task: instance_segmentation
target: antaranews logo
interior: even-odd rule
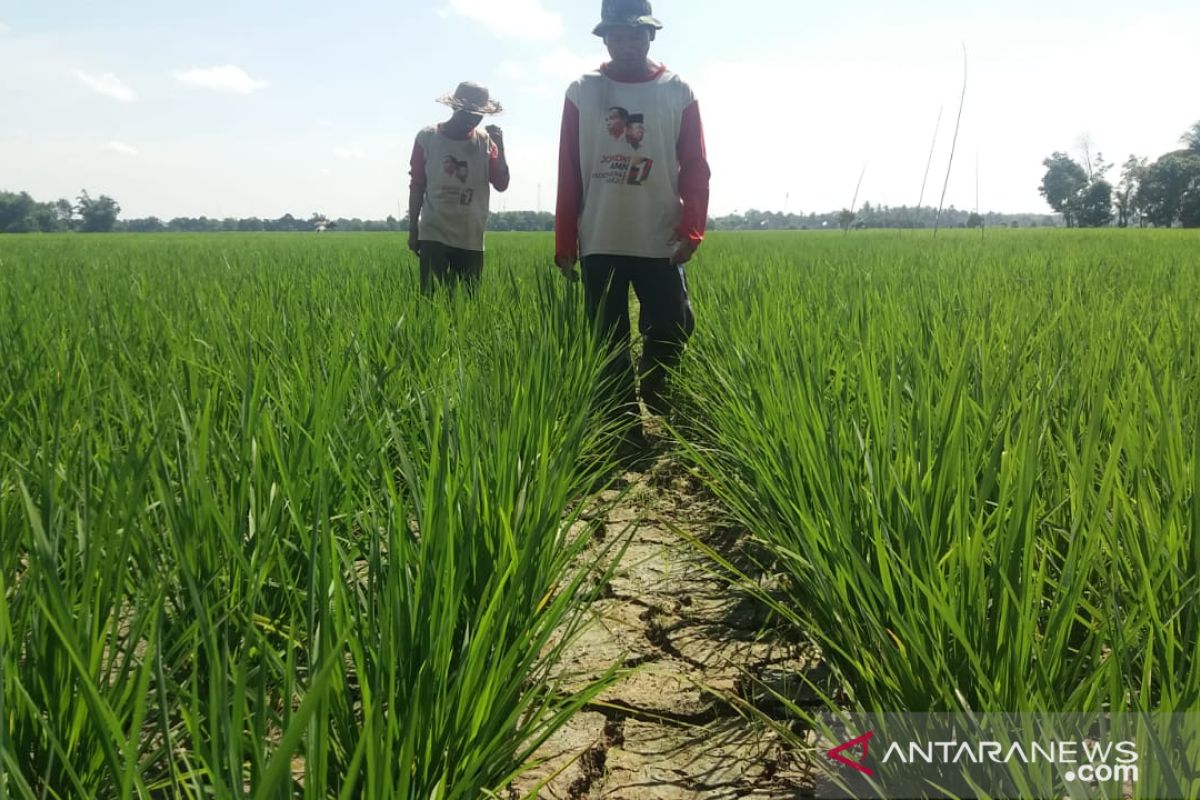
[[[883,764],[896,763],[911,765],[947,765],[951,766],[992,765],[1021,766],[1054,765],[1063,768],[1062,777],[1069,782],[1080,781],[1089,783],[1136,782],[1139,776],[1137,747],[1133,741],[1060,740],[1023,742],[1015,741],[1007,743],[993,740],[971,741],[948,740],[944,741],[925,741],[893,742],[887,746],[881,760]]]
[[[1139,779],[1138,750],[1134,741],[1098,741],[1093,739],[1007,740],[926,739],[901,737],[890,741],[873,730],[868,730],[826,751],[828,758],[846,768],[887,785],[898,779],[906,782],[928,780],[928,786],[937,786],[940,779],[955,772],[987,782],[989,776],[994,778],[996,768],[1013,774],[1025,773],[1040,766],[1052,768],[1065,783],[1134,785]],[[872,742],[876,745],[874,759],[871,753]],[[848,779],[854,773],[843,773]]]
[[[1200,713],[1172,714],[1016,712],[959,713],[841,712],[818,715],[811,729],[820,749],[811,752],[815,794],[818,798],[979,797],[1007,798],[1082,796],[1119,799],[1133,794],[1165,800],[1200,798]]]
[[[874,777],[874,771],[866,766],[865,762],[869,755],[869,744],[874,735],[874,731],[869,731],[845,742],[829,750],[828,755],[831,759],[860,772],[870,777]],[[861,756],[855,761],[842,754],[847,751],[861,747]]]

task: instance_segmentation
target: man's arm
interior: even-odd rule
[[[419,140],[414,145],[413,151],[410,159],[410,188],[408,208],[409,231],[408,240],[408,246],[414,253],[419,255],[419,222],[420,212],[423,205],[425,189],[427,184],[426,163],[425,154]]]
[[[556,243],[555,248],[555,262],[565,271],[570,269],[578,258],[578,241],[579,219],[582,203],[582,175],[580,165],[579,138],[579,109],[568,97],[564,104],[560,133],[560,143],[555,224]]]
[[[489,151],[489,182],[498,192],[504,192],[510,185],[510,172],[506,157],[506,152],[502,130],[496,126],[488,126],[487,131],[491,140],[491,145]]]
[[[703,129],[698,103],[694,101],[684,110],[677,148],[677,157],[680,165],[679,192],[682,205],[682,214],[680,222],[675,231],[678,246],[671,263],[682,263],[689,259],[703,240],[706,226],[709,197],[709,184],[711,173],[707,160]]]

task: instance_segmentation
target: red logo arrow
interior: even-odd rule
[[[847,741],[828,751],[828,756],[834,760],[869,776],[873,778],[874,772],[864,764],[869,752],[869,742],[874,734],[873,730]],[[856,760],[852,760],[841,754],[846,750],[861,746],[861,757]]]

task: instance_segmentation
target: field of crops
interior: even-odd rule
[[[604,353],[591,342],[578,293],[550,265],[548,236],[494,236],[479,294],[423,298],[400,236],[264,235],[0,238],[0,797],[264,797],[473,798],[504,790],[546,737],[620,674],[605,674],[581,691],[563,692],[553,667],[620,557],[620,540],[597,552],[576,519],[581,501],[612,475],[611,445],[590,403]],[[815,642],[836,680],[828,705],[876,710],[1194,710],[1200,695],[1200,237],[1180,231],[1001,232],[714,235],[690,269],[698,329],[681,367],[671,449],[766,552],[779,589],[763,597],[786,635]]]

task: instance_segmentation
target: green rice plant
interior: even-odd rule
[[[545,268],[546,237],[497,237],[479,294],[420,297],[413,264],[394,237],[253,235],[4,239],[0,254],[0,797],[473,797],[500,792],[550,733],[616,674],[572,696],[555,684],[553,666],[619,554],[620,542],[593,558],[570,508],[605,476],[607,442],[590,403],[603,354],[591,343],[577,291]],[[714,235],[690,270],[699,327],[678,376],[683,403],[676,425],[687,455],[730,511],[761,540],[785,577],[782,593],[763,596],[797,633],[817,640],[842,689],[826,705],[874,710],[1186,710],[1200,706],[1200,469],[1200,335],[1193,233],[1053,231],[929,238],[895,233]]]
[[[170,237],[43,238],[0,243],[0,521],[0,797],[320,797],[471,798],[502,789],[548,735],[613,677],[610,673],[574,696],[560,691],[551,668],[607,577],[615,550],[582,559],[587,534],[564,509],[597,480],[604,461],[590,402],[601,359],[572,291],[526,269],[527,258],[493,259],[479,296],[419,296],[414,271],[395,237]]]
[[[1192,234],[1016,232],[982,242],[954,236],[936,242],[887,232],[844,241],[823,235],[726,237],[707,249],[693,277],[701,326],[678,377],[688,401],[679,428],[690,458],[739,521],[762,540],[787,578],[784,593],[771,599],[776,610],[819,644],[845,695],[826,697],[827,704],[879,711],[975,710],[980,711],[1185,711],[1200,706],[1200,434],[1193,409],[1200,404],[1200,277],[1195,273]]]

